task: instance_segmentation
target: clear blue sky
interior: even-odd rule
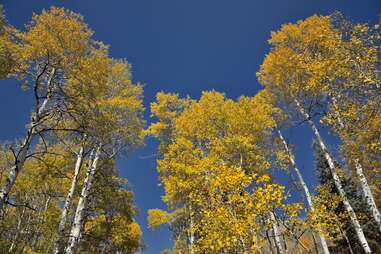
[[[33,12],[38,12],[53,5],[62,6],[82,14],[89,25],[95,32],[95,38],[111,45],[111,53],[114,58],[125,58],[132,64],[134,81],[139,81],[145,84],[145,103],[147,110],[146,116],[149,117],[149,103],[153,101],[158,91],[174,92],[199,98],[201,91],[214,89],[226,93],[228,97],[235,98],[241,95],[253,95],[261,88],[256,80],[255,74],[268,49],[267,41],[272,30],[277,30],[282,23],[294,22],[314,14],[329,14],[337,9],[354,21],[359,22],[375,21],[381,12],[381,0],[350,1],[346,0],[315,0],[311,1],[295,0],[234,0],[110,0],[106,1],[96,0],[66,0],[56,1],[40,0],[36,1],[26,0],[0,0],[4,6],[9,22],[20,29],[29,21]],[[146,210],[152,208],[164,208],[165,204],[161,201],[162,189],[158,184],[155,168],[155,141],[148,140],[145,147],[125,158],[120,159],[118,163],[123,175],[128,177],[131,187],[135,194],[135,201],[140,211],[138,221],[142,227],[147,248],[143,253],[156,254],[170,245],[170,234],[166,228],[153,232],[147,229]],[[30,95],[22,91],[20,84],[14,81],[0,81],[1,88],[0,97],[0,140],[11,140],[22,137],[25,131],[24,127],[28,120],[32,100]],[[314,176],[310,144],[310,133],[305,127],[286,132],[289,140],[296,145],[297,161],[310,185],[314,185]]]

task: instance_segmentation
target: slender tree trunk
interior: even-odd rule
[[[313,239],[314,246],[316,254],[317,254],[321,253],[319,252],[319,248],[317,243],[315,235],[313,231],[311,231],[311,235]]]
[[[278,129],[277,131],[280,138],[283,144],[285,150],[287,154],[293,168],[298,178],[298,180],[305,194],[306,199],[310,210],[314,212],[314,205],[313,203],[311,194],[306,183],[305,182],[303,177],[301,173],[296,164],[293,154],[289,148],[287,143],[280,130]],[[324,236],[320,233],[318,233],[318,234],[322,248],[324,254],[328,254],[330,253],[328,247],[327,242]]]
[[[22,144],[18,153],[16,156],[14,166],[11,167],[10,171],[5,183],[0,192],[0,210],[2,210],[4,206],[4,205],[8,200],[8,196],[14,184],[19,173],[23,167],[24,164],[26,159],[27,153],[28,151],[34,135],[34,131],[33,130],[29,130],[27,134],[27,136]]]
[[[268,242],[269,248],[269,252],[272,254],[274,253],[273,249],[273,245],[271,240],[269,236],[269,234],[267,230],[265,230],[265,235]]]
[[[285,253],[289,253],[288,250],[287,241],[285,235],[286,234],[282,234],[283,245],[284,247]]]
[[[342,186],[338,175],[337,174],[333,159],[329,153],[327,148],[314,122],[310,118],[309,114],[305,111],[298,101],[295,99],[296,105],[299,111],[308,122],[318,142],[318,143],[324,154],[324,156],[328,163],[335,185],[343,201],[344,206],[349,215],[357,235],[360,243],[366,254],[371,253],[371,250],[363,232],[363,231],[355,213],[347,198],[346,194]]]
[[[62,252],[64,247],[64,239],[65,227],[67,219],[67,216],[71,206],[74,194],[79,178],[80,174],[80,170],[82,165],[84,154],[84,149],[82,145],[77,155],[77,158],[74,171],[74,175],[72,179],[71,186],[68,193],[67,194],[63,208],[61,213],[61,217],[60,222],[58,228],[58,237],[57,239],[55,248],[54,253],[57,254]]]
[[[256,234],[255,241],[256,246],[260,246],[259,239],[260,238],[258,233],[258,232],[254,234]],[[262,252],[263,245],[262,244],[261,248],[258,249],[259,254],[263,254],[263,250]]]
[[[367,180],[363,172],[363,170],[362,166],[359,161],[359,159],[355,159],[355,163],[356,173],[359,179],[363,193],[369,208],[370,209],[379,229],[379,232],[381,232],[381,216],[379,211],[370,188],[367,182]]]
[[[357,176],[360,182],[361,189],[369,208],[370,209],[379,229],[379,232],[381,232],[381,215],[378,209],[373,195],[370,188],[367,180],[363,172],[363,168],[358,158],[355,158],[354,160],[356,171]],[[336,114],[340,129],[345,129],[345,125],[339,114]],[[337,101],[336,97],[332,96],[332,100],[334,105],[337,105]]]
[[[15,235],[12,241],[12,243],[8,251],[9,253],[13,253],[16,247],[18,239],[20,234],[22,222],[23,217],[25,213],[26,207],[23,207],[21,215],[18,221],[18,223],[16,229]]]
[[[283,254],[285,253],[283,248],[281,238],[280,239],[281,234],[279,230],[277,222],[274,214],[272,213],[274,212],[270,212],[270,218],[273,230],[274,238],[274,240],[276,248],[278,254]]]
[[[24,165],[28,152],[34,136],[37,135],[36,128],[39,123],[41,117],[45,111],[48,104],[51,98],[53,90],[54,90],[52,81],[55,74],[55,68],[53,68],[48,79],[47,87],[48,91],[47,90],[47,95],[43,102],[36,112],[36,116],[32,118],[27,134],[18,152],[15,157],[15,161],[14,165],[10,168],[8,176],[5,183],[0,192],[0,210],[2,210],[5,203],[7,202],[9,194],[14,184],[19,173],[22,169]]]
[[[190,250],[191,254],[194,254],[194,232],[193,223],[192,210],[192,206],[189,206],[189,210],[190,216],[189,214],[190,220],[190,237],[189,235],[190,239],[189,238],[190,245]]]
[[[353,249],[352,251],[352,247],[350,241],[347,236],[345,232],[340,228],[340,231],[343,236],[345,239],[349,249],[350,253],[350,254],[354,254]]]
[[[90,190],[92,186],[94,175],[97,169],[97,165],[100,155],[101,146],[98,147],[95,153],[94,158],[89,168],[88,168],[81,194],[80,198],[78,202],[73,223],[70,234],[69,242],[65,251],[65,254],[72,254],[74,253],[79,241],[82,232],[83,224],[84,211],[86,207]]]

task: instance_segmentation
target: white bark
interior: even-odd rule
[[[371,211],[374,218],[377,224],[380,233],[381,231],[381,216],[370,188],[366,178],[363,172],[363,168],[358,158],[355,158],[354,160],[356,171],[357,176],[360,182],[361,189],[366,201],[368,206]],[[344,129],[345,125],[339,114],[336,114],[340,129]],[[334,105],[337,105],[337,99],[333,96],[332,95],[332,100]]]
[[[84,212],[86,208],[87,203],[90,190],[92,186],[94,175],[97,169],[97,164],[100,156],[101,148],[100,145],[96,151],[92,162],[89,168],[88,168],[82,189],[80,198],[78,202],[73,223],[70,234],[69,242],[65,251],[65,254],[71,254],[75,253],[75,250],[77,246],[82,232],[83,224]]]
[[[315,124],[310,118],[309,114],[305,111],[298,101],[295,99],[295,103],[299,111],[305,119],[309,124],[316,138],[318,143],[324,154],[324,156],[328,163],[333,179],[334,183],[339,194],[343,201],[344,206],[349,215],[354,228],[358,237],[358,239],[365,253],[371,253],[371,250],[363,232],[363,231],[355,213],[347,198],[346,194],[342,186],[338,174],[337,176],[336,168],[334,164],[334,161],[329,153],[327,148],[320,134],[320,133]]]
[[[298,180],[305,194],[306,199],[310,210],[314,212],[314,205],[313,203],[311,194],[306,183],[305,182],[303,177],[300,171],[297,166],[293,155],[289,148],[287,143],[282,134],[280,130],[278,129],[277,131],[280,138],[283,144],[285,150],[293,168],[298,178]],[[329,251],[327,242],[324,236],[320,233],[318,233],[322,249],[324,254],[329,254],[330,252]]]
[[[21,232],[20,233],[21,229],[22,221],[26,208],[27,207],[24,207],[20,216],[18,222],[16,229],[15,235],[12,241],[12,243],[8,251],[8,253],[13,253],[15,248],[16,248],[16,243],[17,245],[18,238]]]
[[[71,206],[75,190],[79,179],[81,167],[84,155],[84,149],[82,145],[77,155],[77,158],[74,171],[74,175],[72,179],[71,186],[68,193],[67,194],[63,208],[61,213],[61,217],[60,222],[58,228],[58,236],[54,252],[56,254],[62,252],[64,241],[65,226],[67,221],[67,216]]]
[[[36,131],[36,127],[39,123],[40,118],[45,111],[48,104],[51,98],[53,89],[53,85],[52,81],[55,74],[55,68],[53,68],[48,79],[47,84],[47,88],[48,90],[47,95],[43,102],[37,111],[34,119],[32,118],[26,137],[23,142],[17,154],[16,153],[15,161],[14,165],[10,168],[8,176],[5,183],[0,192],[0,210],[2,210],[5,203],[7,202],[8,196],[14,184],[19,173],[22,169],[24,165],[30,146],[34,137],[37,133]]]
[[[22,169],[25,162],[28,150],[32,141],[33,135],[34,137],[33,131],[29,130],[27,136],[22,144],[18,153],[15,159],[15,163],[10,170],[10,171],[5,183],[0,192],[0,210],[2,210],[4,205],[7,201],[8,200],[8,196],[14,184],[19,173]]]
[[[194,254],[194,233],[192,212],[192,208],[190,205],[189,209],[190,225],[190,240],[189,238],[190,244],[190,250],[191,254]]]
[[[363,193],[364,196],[375,220],[377,224],[379,231],[380,233],[381,231],[381,216],[377,206],[370,188],[367,182],[367,180],[363,172],[363,168],[358,159],[355,159],[355,163],[356,173],[359,179]]]
[[[278,227],[276,219],[273,213],[271,211],[270,213],[270,218],[272,225],[274,237],[274,240],[277,251],[277,254],[283,254],[285,253],[283,247],[282,243],[281,238],[280,239],[281,234]]]

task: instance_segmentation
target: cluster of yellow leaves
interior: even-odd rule
[[[160,226],[164,224],[168,223],[168,222],[170,218],[170,214],[165,211],[158,209],[150,209],[148,212],[148,224],[151,229],[155,229]]]
[[[269,42],[273,47],[271,51],[266,57],[257,75],[262,84],[270,88],[281,92],[285,96],[308,96],[320,94],[328,89],[329,84],[337,77],[349,71],[348,67],[342,65],[343,58],[336,48],[340,48],[340,33],[334,30],[332,26],[330,17],[324,16],[313,16],[294,24],[287,24],[282,26],[281,30],[277,32],[273,32]]]
[[[285,158],[284,154],[275,147],[272,138],[272,131],[276,126],[275,118],[282,112],[270,104],[270,96],[265,90],[253,98],[242,97],[235,101],[225,98],[224,94],[212,91],[203,93],[200,100],[180,99],[175,95],[157,94],[158,101],[152,104],[152,112],[159,120],[149,128],[148,133],[160,139],[164,158],[158,161],[158,171],[165,190],[164,200],[171,209],[181,209],[184,205],[189,211],[185,217],[174,217],[170,214],[160,210],[151,210],[149,214],[150,225],[154,228],[165,223],[176,225],[176,219],[186,219],[186,232],[192,231],[197,238],[194,248],[200,252],[216,253],[241,250],[243,252],[259,248],[261,238],[260,225],[269,212],[278,209],[286,211],[284,187],[271,182],[271,177],[268,173],[269,168],[280,166],[278,159]],[[296,213],[287,215],[296,217]]]
[[[139,225],[135,222],[131,222],[130,218],[123,216],[119,215],[108,219],[105,215],[101,215],[94,218],[88,220],[85,225],[85,233],[89,235],[93,238],[102,240],[103,239],[111,242],[107,243],[112,246],[113,246],[114,250],[125,251],[129,251],[129,253],[136,250],[140,247],[141,243],[141,239],[142,233]],[[94,252],[98,246],[93,243],[89,245],[94,244],[93,249]],[[89,248],[92,249],[91,245]]]
[[[15,34],[18,32],[8,24],[3,14],[2,8],[0,6],[0,78],[4,78],[13,72],[15,67],[18,51],[18,44],[17,46],[16,41]]]
[[[20,57],[22,60],[28,63],[32,61],[35,62],[48,59],[52,65],[56,65],[63,66],[63,68],[75,68],[79,57],[87,54],[91,41],[92,32],[83,21],[83,19],[79,14],[60,8],[52,7],[49,11],[44,10],[41,14],[34,14],[31,22],[27,27],[27,32],[19,34],[20,40],[23,47]]]
[[[348,216],[345,212],[339,212],[337,211],[342,203],[342,201],[339,195],[332,193],[328,186],[323,185],[317,187],[317,196],[315,196],[313,201],[314,203],[315,209],[309,212],[307,221],[315,231],[320,233],[331,239],[341,237],[341,231],[346,220]]]
[[[188,98],[178,98],[178,95],[174,94],[170,94],[159,92],[156,96],[156,102],[151,103],[151,116],[156,118],[159,120],[157,122],[150,125],[148,131],[147,129],[147,134],[154,136],[160,140],[160,144],[159,151],[163,154],[169,143],[171,143],[173,124],[173,122],[178,115],[183,112],[185,108],[189,107],[191,100]]]

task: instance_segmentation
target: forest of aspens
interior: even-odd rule
[[[158,144],[155,154],[158,181],[163,191],[162,199],[168,209],[151,208],[146,215],[150,231],[164,227],[169,228],[172,245],[161,254],[276,254],[311,253],[318,254],[341,253],[381,253],[381,64],[381,23],[356,23],[337,11],[327,15],[314,15],[292,23],[287,23],[268,33],[269,52],[259,57],[262,62],[255,75],[262,88],[253,96],[243,95],[238,98],[229,98],[222,92],[204,90],[197,99],[168,91],[157,92],[155,101],[148,101],[150,108],[144,108],[144,86],[130,77],[134,67],[126,60],[113,58],[109,50],[113,47],[94,38],[94,33],[80,14],[64,8],[51,7],[33,15],[23,29],[18,29],[7,20],[7,10],[1,9],[0,24],[0,79],[17,82],[20,93],[26,93],[33,102],[23,135],[14,137],[14,141],[2,141],[0,148],[0,253],[51,254],[92,253],[144,253],[147,246],[143,239],[142,226],[135,220],[140,208],[135,204],[133,190],[121,173],[116,160],[122,156],[134,156],[133,152],[144,146],[147,139],[155,139]],[[297,161],[293,140],[284,136],[285,131],[304,125],[312,134],[305,142],[313,150],[314,166],[308,174],[317,176],[316,184],[310,184]],[[292,175],[292,181],[285,181],[278,176]],[[327,136],[333,136],[337,141],[328,143]]]

